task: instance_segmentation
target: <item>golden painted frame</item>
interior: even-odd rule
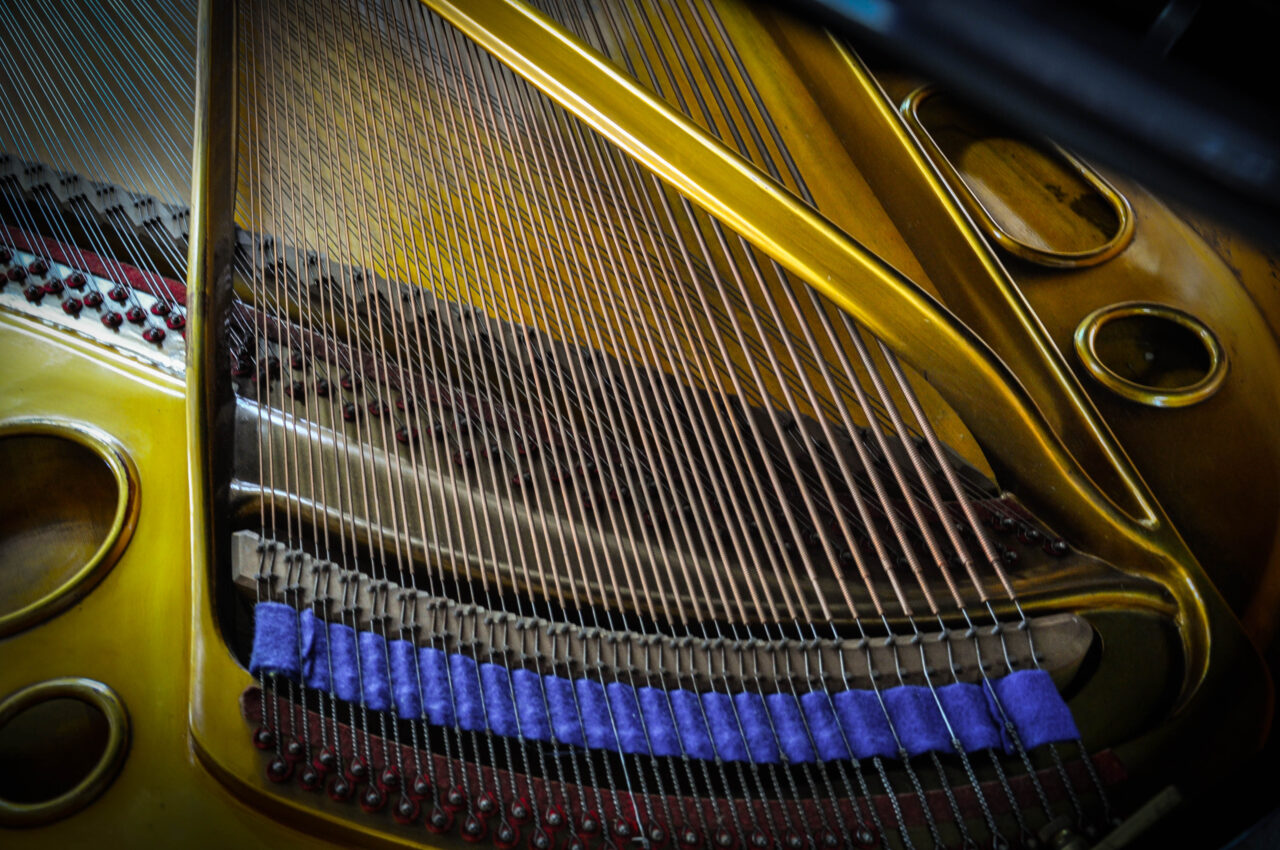
[[[1081,548],[1159,586],[1158,593],[1123,588],[1038,601],[1034,610],[1129,608],[1165,616],[1177,627],[1182,676],[1173,705],[1148,731],[1116,749],[1123,762],[1140,765],[1144,784],[1167,783],[1180,764],[1230,765],[1258,746],[1270,711],[1271,691],[1266,674],[1238,623],[1075,381],[1024,302],[1018,301],[1014,337],[1024,362],[1003,362],[986,343],[928,294],[815,211],[544,16],[516,0],[421,0],[514,71],[851,315],[930,381],[978,439],[1002,482],[1011,483],[1028,507]],[[408,840],[267,781],[233,696],[252,683],[222,640],[213,604],[217,569],[215,426],[221,416],[215,301],[229,288],[235,151],[230,105],[234,101],[234,5],[205,0],[201,4],[189,299],[188,438],[192,507],[193,628],[190,724],[196,755],[232,792],[307,832],[409,847]],[[1101,457],[1115,485],[1104,491],[1072,452]],[[1209,726],[1241,730],[1226,748],[1193,732]],[[856,63],[835,43],[854,80],[860,79]],[[1034,397],[1015,375],[1026,373],[1037,389]]]

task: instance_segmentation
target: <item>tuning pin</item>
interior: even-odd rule
[[[369,777],[369,769],[367,764],[363,757],[357,756],[352,758],[346,769],[345,773],[348,779],[355,783],[360,783],[366,781]]]
[[[532,808],[527,798],[521,797],[513,801],[510,806],[508,812],[509,818],[517,825],[522,825],[528,822],[532,816]]]
[[[520,835],[519,830],[505,819],[502,819],[495,828],[493,834],[493,843],[500,850],[511,850],[515,847],[519,840]]]
[[[478,843],[484,839],[488,831],[485,821],[474,814],[468,814],[464,820],[461,832],[463,839],[469,843]]]
[[[355,789],[355,784],[349,780],[346,776],[340,773],[334,776],[330,782],[327,790],[330,797],[334,800],[340,802],[345,802],[351,798]]]
[[[254,731],[252,739],[254,745],[257,749],[265,751],[271,749],[274,745],[275,737],[271,730],[264,726],[260,726]]]
[[[566,817],[564,811],[557,805],[552,804],[547,810],[543,818],[543,822],[547,831],[552,834],[558,832],[566,824]]]
[[[318,752],[313,761],[313,766],[322,773],[327,775],[335,770],[338,765],[338,760],[336,755],[332,749],[325,747]]]
[[[587,811],[582,814],[581,821],[578,829],[580,837],[585,840],[589,840],[598,834],[601,829],[601,825],[599,817],[595,812]]]
[[[425,825],[428,830],[436,834],[443,834],[447,832],[451,829],[454,819],[453,814],[437,804],[432,809],[425,822]]]
[[[393,810],[393,816],[396,821],[401,824],[409,824],[414,822],[418,819],[420,812],[420,803],[407,794],[403,794],[399,796]]]
[[[266,772],[267,778],[274,782],[281,783],[287,781],[293,773],[293,764],[288,760],[282,757],[278,756],[272,759],[269,763]]]
[[[299,773],[299,779],[300,783],[305,790],[312,791],[319,790],[323,783],[323,774],[312,765],[305,765]]]
[[[456,786],[452,786],[447,789],[442,802],[444,807],[454,812],[459,811],[466,806],[466,797],[462,789]]]
[[[387,801],[387,794],[374,784],[369,784],[360,795],[360,807],[365,811],[369,813],[380,811],[385,805]]]
[[[479,815],[486,820],[494,815],[499,811],[500,807],[497,799],[492,792],[486,790],[479,795],[476,799],[475,808]]]

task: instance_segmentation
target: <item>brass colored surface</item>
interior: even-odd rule
[[[1222,348],[1213,332],[1193,317],[1179,310],[1161,305],[1130,302],[1101,308],[1088,315],[1081,323],[1074,337],[1076,352],[1093,377],[1106,387],[1124,398],[1153,407],[1184,407],[1199,403],[1213,395],[1221,386],[1227,374],[1227,362]],[[1118,371],[1112,358],[1103,352],[1100,336],[1109,324],[1122,322],[1139,316],[1170,324],[1190,337],[1193,345],[1200,344],[1206,362],[1203,369],[1188,367],[1180,371],[1191,373],[1185,382],[1173,381],[1170,385],[1139,381]],[[1137,340],[1127,340],[1126,350],[1150,360],[1161,360],[1161,353],[1149,350],[1156,344]]]
[[[22,713],[51,700],[74,699],[88,704],[98,711],[106,721],[107,735],[98,761],[76,785],[51,799],[35,801],[16,801],[0,797],[0,826],[33,826],[63,818],[91,804],[114,780],[127,754],[129,737],[129,717],[124,705],[115,691],[100,682],[82,678],[59,678],[32,684],[0,700],[0,728]],[[10,763],[9,770],[40,770],[38,765],[21,767]],[[58,730],[42,730],[44,734],[58,734]]]
[[[965,168],[963,172],[945,152],[921,113],[924,104],[939,93],[935,87],[926,86],[917,89],[902,101],[901,111],[922,147],[983,233],[999,248],[1021,259],[1049,267],[1072,268],[1100,265],[1123,251],[1134,238],[1134,213],[1127,199],[1097,171],[1052,143],[1044,143],[1068,169],[1066,175],[1034,147],[1016,140],[1004,139],[1002,149],[991,151],[982,163],[990,168]],[[1097,233],[1087,226],[1083,234],[1074,232],[1080,225],[1061,225],[1069,244],[1058,248],[1019,218],[1019,209],[1009,209],[1000,185],[1036,180],[1036,188],[1051,196],[1031,209],[1054,209],[1053,198],[1066,193],[1058,184],[1064,176],[1078,178],[1083,189],[1091,190],[1115,217],[1111,232],[1094,245],[1083,244]],[[1100,213],[1084,209],[1085,196],[1077,195],[1070,206],[1077,222],[1089,222]],[[1003,221],[1008,216],[1022,225],[1017,232]],[[969,181],[973,180],[983,189],[986,201]],[[991,207],[998,203],[1005,215],[998,215]],[[992,143],[984,138],[981,143],[991,147]]]
[[[1108,179],[1134,208],[1135,234],[1128,248],[1101,266],[1069,270],[1050,269],[1013,259],[1001,266],[924,155],[896,111],[882,110],[886,120],[902,124],[895,133],[852,133],[850,138],[895,175],[894,209],[918,223],[913,247],[937,282],[947,305],[994,347],[1047,413],[1059,402],[1036,391],[1035,368],[1015,347],[1000,344],[1011,328],[1024,324],[1038,328],[1050,357],[1072,371],[1080,388],[1080,401],[1105,423],[1234,611],[1250,610],[1250,632],[1264,645],[1276,631],[1273,613],[1280,600],[1280,421],[1273,413],[1280,405],[1280,347],[1277,343],[1276,259],[1233,235],[1168,206],[1137,185],[1111,174]],[[1208,402],[1178,409],[1142,407],[1099,386],[1073,351],[1075,331],[1093,310],[1128,301],[1159,303],[1177,308],[1213,330],[1230,365],[1230,376]],[[827,102],[837,123],[840,109],[898,103],[920,84],[890,71],[850,66],[854,76],[870,85],[877,99],[848,96]],[[1077,429],[1056,427],[1076,457],[1108,493],[1110,473],[1092,463],[1072,435]],[[1034,222],[1058,219],[1058,212],[1029,207],[1018,212]],[[828,74],[812,83],[833,89],[842,76],[823,65]],[[1012,320],[992,313],[1006,303],[1019,304]],[[910,161],[922,179],[902,179]]]
[[[130,458],[111,438],[88,426],[51,419],[0,420],[0,469],[9,483],[0,493],[0,637],[55,615],[85,595],[119,559],[134,531],[139,505],[139,480]]]
[[[1269,682],[1234,619],[1117,445],[1039,319],[953,203],[945,226],[926,247],[923,234],[907,232],[908,243],[932,265],[957,239],[968,246],[969,258],[956,266],[934,265],[942,297],[985,312],[985,324],[1013,372],[931,298],[744,162],[530,10],[498,0],[466,4],[431,3],[435,9],[536,85],[875,331],[930,380],[973,430],[1000,477],[1074,542],[1160,587],[1153,595],[1137,584],[1094,590],[1087,581],[1040,595],[1030,587],[1028,609],[1084,611],[1103,637],[1102,659],[1071,698],[1090,748],[1115,743],[1140,786],[1165,781],[1180,764],[1197,763],[1207,776],[1224,769],[1258,745],[1270,706]],[[238,793],[308,831],[374,840],[370,824],[295,789],[275,786],[262,775],[260,758],[242,743],[246,725],[223,695],[248,679],[223,650],[211,608],[213,564],[207,502],[196,528],[196,678],[203,686],[193,689],[192,728],[200,758]],[[859,131],[877,138],[919,167],[922,191],[948,196],[914,148],[891,103],[850,55],[830,43],[812,59],[835,61],[841,97],[884,114]],[[193,459],[207,454],[211,421],[228,414],[219,404],[211,361],[199,357],[191,374]],[[227,200],[207,196],[217,185],[196,183],[207,188],[195,211],[198,231],[208,232],[230,218]],[[208,298],[210,282],[225,274],[211,241],[193,256],[197,289]],[[382,823],[377,840],[398,845],[415,839],[417,832]],[[208,145],[200,166],[214,172],[227,170],[220,147]],[[213,486],[200,460],[192,468],[197,493]],[[819,91],[818,99],[841,127],[842,108]],[[994,277],[999,280],[999,298],[980,288]],[[1230,739],[1204,734],[1210,729],[1231,729]],[[804,35],[779,27],[779,41]],[[897,221],[910,220],[910,210],[891,211]],[[1043,584],[1072,578],[1045,574]],[[891,188],[876,191],[888,206]],[[865,88],[850,93],[850,79]]]
[[[1091,408],[1081,404],[1076,411],[1124,484],[1125,511],[1099,490],[1074,462],[1019,384],[990,350],[965,327],[947,318],[937,302],[739,158],[536,13],[508,0],[486,0],[461,7],[445,2],[427,4],[523,76],[844,309],[928,377],[975,433],[998,472],[1035,467],[1037,475],[1018,481],[1031,508],[1105,558],[1164,585],[1177,602],[1188,667],[1179,702],[1188,702],[1208,680],[1214,621],[1230,615],[1213,598],[1213,590]],[[1038,359],[1057,379],[1057,392],[1068,399],[1079,396],[1079,384],[1060,375],[1062,357]],[[1019,326],[1041,337],[1035,318],[1022,309]]]
[[[926,375],[969,426],[1004,483],[1080,546],[1131,573],[1120,581],[1087,567],[1029,576],[1024,597],[1028,612],[1072,611],[1086,616],[1102,643],[1097,664],[1083,668],[1068,695],[1089,747],[1116,744],[1137,785],[1157,792],[1175,777],[1217,776],[1258,745],[1271,710],[1269,680],[1216,587],[1237,601],[1261,583],[1276,589],[1277,375],[1276,337],[1250,297],[1265,262],[1248,265],[1254,281],[1242,289],[1228,255],[1136,187],[1114,181],[1135,210],[1133,243],[1103,265],[1064,272],[1001,263],[937,174],[874,77],[842,46],[792,24],[757,27],[761,56],[787,56],[814,112],[831,124],[824,144],[840,145],[885,213],[861,240],[898,255],[903,277],[848,238],[858,206],[822,205],[826,219],[805,207],[533,14],[503,0],[433,4],[527,77],[863,321]],[[135,501],[137,534],[96,588],[61,616],[0,639],[0,695],[63,672],[110,682],[132,713],[130,756],[98,801],[67,820],[4,835],[6,846],[96,847],[124,831],[125,842],[204,847],[423,846],[424,830],[365,817],[351,806],[267,781],[235,699],[251,680],[231,654],[215,613],[215,596],[227,592],[221,515],[229,461],[212,436],[232,415],[215,324],[229,280],[235,163],[234,90],[230,5],[204,0],[201,9],[187,382],[93,344],[10,315],[0,315],[0,420],[92,423],[132,459],[147,499]],[[1096,308],[1130,299],[1174,304],[1215,330],[1232,369],[1216,394],[1191,408],[1150,410],[1099,392],[1069,355],[1080,319]],[[734,7],[729,25],[747,29],[753,14]],[[1269,629],[1274,610],[1254,617],[1259,631]]]
[[[68,817],[36,828],[0,830],[0,844],[8,848],[99,848],[150,843],[155,846],[273,848],[297,845],[297,833],[239,804],[194,758],[188,729],[191,692],[232,688],[230,703],[249,680],[218,641],[197,645],[192,642],[193,590],[189,538],[191,506],[186,473],[185,391],[178,379],[95,345],[12,316],[0,316],[0,361],[8,365],[0,377],[0,419],[93,423],[94,429],[110,435],[134,463],[146,497],[139,501],[135,536],[114,567],[89,594],[59,616],[0,639],[0,696],[55,676],[84,676],[109,684],[130,711],[129,753],[115,779],[94,803]],[[192,674],[194,652],[211,653],[225,660],[224,679],[202,680]],[[66,482],[49,496],[64,496],[74,485]],[[311,847],[338,846],[317,838]],[[235,743],[245,740],[237,729]]]

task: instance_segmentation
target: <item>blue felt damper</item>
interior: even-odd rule
[[[979,684],[953,683],[937,687],[905,686],[874,690],[755,693],[692,692],[568,678],[476,661],[468,656],[393,640],[336,623],[324,624],[308,610],[301,615],[281,603],[263,602],[256,607],[251,671],[290,677],[353,702],[433,724],[624,753],[757,763],[825,761],[954,752],[1016,747],[1005,720],[1025,749],[1080,737],[1069,710],[1047,673],[1038,670],[1020,671]]]

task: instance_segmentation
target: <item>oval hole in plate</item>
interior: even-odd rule
[[[70,697],[58,697],[31,705],[20,711],[0,728],[0,765],[22,766],[18,769],[0,771],[0,799],[16,803],[29,804],[45,802],[65,794],[82,782],[100,760],[108,741],[109,723],[104,714],[92,704]]]
[[[1125,398],[1155,407],[1182,407],[1205,400],[1220,387],[1226,371],[1225,355],[1215,335],[1194,316],[1164,305],[1143,303],[1127,303],[1108,306],[1089,315],[1077,329],[1075,341],[1078,355],[1094,377],[1107,388]]]
[[[1134,216],[1128,200],[1095,169],[1050,142],[1025,138],[927,85],[911,93],[899,108],[924,150],[978,226],[994,244],[1013,256],[1045,266],[1070,268],[1097,265],[1119,254],[1130,242],[1134,232]]]
[[[92,579],[108,569],[127,542],[136,506],[136,479],[122,453],[102,439],[81,430],[48,423],[17,422],[0,426],[0,473],[5,483],[0,489],[0,635],[17,630],[52,615],[76,599],[76,588],[87,591]]]
[[[0,701],[0,826],[28,826],[54,821],[86,806],[100,795],[115,777],[124,760],[128,738],[128,716],[117,694],[105,684],[88,679],[66,678],[45,681],[28,686]]]

